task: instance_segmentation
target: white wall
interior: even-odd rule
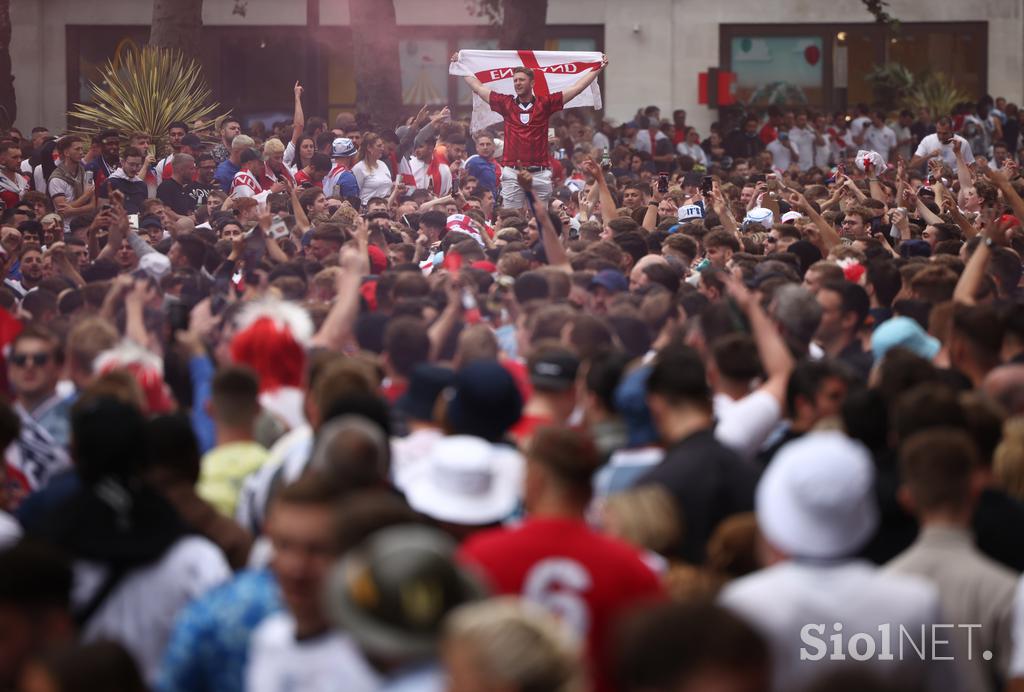
[[[667,115],[673,108],[686,108],[691,123],[704,130],[715,114],[697,103],[697,75],[719,61],[719,24],[771,22],[866,22],[872,20],[859,0],[771,0],[770,9],[764,0],[550,0],[548,22],[554,24],[605,24],[605,49],[610,61],[605,80],[605,116],[620,121],[631,118],[638,107],[655,104]],[[53,128],[63,127],[66,102],[65,25],[101,23],[114,16],[119,24],[149,24],[152,4],[147,0],[16,0],[11,7],[14,34],[11,46],[19,105],[18,125],[26,128],[41,122]],[[1024,102],[1024,22],[1020,0],[891,0],[891,13],[903,21],[988,21],[988,91],[1019,103]],[[245,19],[232,14],[233,0],[206,0],[203,21],[214,25],[305,25],[306,0],[249,0]],[[399,24],[422,25],[482,24],[486,20],[466,15],[466,0],[395,0]],[[348,24],[348,0],[319,0],[322,25]],[[96,1],[102,4],[104,13],[96,13]]]

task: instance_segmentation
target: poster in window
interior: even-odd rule
[[[736,76],[736,95],[739,102],[749,105],[762,106],[773,105],[786,106],[817,105],[823,102],[823,45],[821,37],[736,37],[731,40],[731,67]]]
[[[448,103],[448,66],[450,54],[447,52],[448,44],[446,40],[420,39],[400,40],[399,45],[403,103],[407,105],[421,105],[426,104],[439,105]]]

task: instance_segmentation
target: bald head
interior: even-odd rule
[[[1010,416],[1018,415],[1024,413],[1024,364],[1012,364],[998,367],[990,371],[983,381],[982,389],[989,397],[1001,404]]]

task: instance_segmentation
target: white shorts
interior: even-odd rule
[[[525,195],[517,180],[518,170],[504,165],[501,176],[501,187],[502,207],[518,209],[525,206]],[[550,199],[552,192],[551,170],[549,168],[532,173],[532,187],[536,201],[545,203]]]

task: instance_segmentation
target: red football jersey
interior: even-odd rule
[[[479,567],[495,593],[520,596],[541,605],[572,627],[587,643],[587,651],[596,690],[613,689],[608,649],[615,619],[624,609],[639,602],[663,598],[663,591],[658,579],[641,559],[638,551],[626,543],[594,531],[581,519],[561,518],[530,518],[517,528],[484,531],[469,538],[459,550],[460,561]]]
[[[548,127],[550,116],[563,108],[562,92],[558,92],[544,96],[535,93],[534,100],[529,104],[522,104],[513,96],[492,91],[489,104],[493,111],[503,116],[504,126],[503,163],[507,166],[550,166],[548,138]]]

